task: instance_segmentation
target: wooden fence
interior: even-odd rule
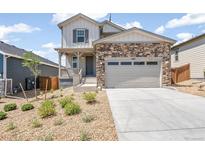
[[[172,83],[173,84],[177,84],[175,83],[181,82],[187,80],[191,79],[190,78],[190,64],[185,64],[187,65],[184,65],[180,67],[178,67],[171,69]]]
[[[39,84],[40,90],[45,90],[46,88],[46,84],[48,81],[47,90],[52,90],[50,89],[55,90],[59,88],[59,82],[58,77],[52,77],[40,76],[39,79]]]

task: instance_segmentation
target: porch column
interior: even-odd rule
[[[79,67],[80,63],[80,52],[77,52],[77,61],[78,65],[77,63],[78,72],[80,69],[80,65]]]
[[[66,68],[69,68],[68,56],[69,55],[65,54],[65,62]]]
[[[58,52],[59,58],[59,79],[61,76],[61,63],[62,53]]]

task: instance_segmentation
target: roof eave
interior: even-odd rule
[[[200,35],[199,35],[188,40],[184,42],[174,45],[172,48],[173,49],[180,47],[186,44],[191,43],[191,42],[201,38],[205,37],[205,33],[204,33]]]
[[[172,44],[175,44],[176,42],[176,40],[163,36],[157,34],[144,30],[143,30],[139,28],[134,27],[129,29],[125,31],[123,31],[121,32],[104,38],[102,38],[92,42],[93,46],[99,43],[101,43],[105,40],[109,38],[111,38],[121,34],[124,33],[134,30],[140,30],[146,33],[149,33],[151,35],[155,35],[155,36],[160,38],[166,42],[168,42]]]
[[[106,23],[112,25],[114,27],[123,31],[128,30],[124,28],[119,25],[116,24],[110,21],[106,20],[100,23],[101,26],[105,24]]]

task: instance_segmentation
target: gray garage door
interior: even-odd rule
[[[161,61],[159,58],[154,58],[150,59],[146,58],[133,58],[135,59],[127,58],[110,58],[106,60],[105,69],[105,86],[108,88],[151,88],[160,87]]]

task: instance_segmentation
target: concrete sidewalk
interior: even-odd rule
[[[196,96],[179,92],[174,90],[162,88],[132,88],[130,89],[107,89],[107,93],[115,123],[119,139],[120,140],[205,140],[205,97]]]

